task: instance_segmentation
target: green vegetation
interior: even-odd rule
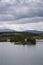
[[[5,42],[10,41],[11,42],[15,42],[15,44],[36,44],[36,39],[43,39],[43,34],[37,34],[24,32],[5,32],[7,33],[4,32],[2,33],[0,33],[0,42]]]

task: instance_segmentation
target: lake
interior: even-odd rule
[[[40,42],[36,42],[36,45],[14,45],[14,43],[6,42],[0,42],[0,65],[43,65],[43,40],[42,42],[38,41]]]

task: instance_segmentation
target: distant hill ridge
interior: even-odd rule
[[[14,30],[8,29],[0,29],[0,32],[14,32]]]
[[[43,33],[43,31],[31,30],[26,30],[22,32],[24,32],[35,33],[40,34],[38,33]]]
[[[8,29],[0,29],[0,32],[26,32],[31,33],[35,33],[40,34],[38,33],[43,33],[43,31],[31,30],[19,31]]]

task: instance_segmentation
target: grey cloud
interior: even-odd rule
[[[12,21],[10,20],[14,21],[24,18],[24,19],[27,18],[31,18],[31,19],[33,22],[32,18],[35,17],[40,17],[38,19],[34,19],[34,20],[38,22],[39,21],[43,19],[39,19],[41,17],[43,17],[43,0],[39,0],[39,2],[38,2],[35,0],[35,2],[33,2],[25,3],[25,2],[21,4],[20,1],[21,0],[12,0],[15,2],[12,2],[12,4],[9,2],[1,2],[0,0],[0,16],[1,14],[0,18],[0,22],[1,20],[6,21],[6,20],[9,21],[9,20]],[[31,20],[27,21],[30,22],[30,21]],[[12,16],[7,16],[10,15]],[[23,20],[23,22],[24,22],[24,21]],[[17,21],[17,23],[18,23],[18,22]]]
[[[6,21],[9,22],[11,24],[15,23],[13,24],[19,24],[30,23],[35,23],[40,22],[38,23],[43,22],[43,17],[34,17],[32,18],[22,18],[17,20],[11,21]]]
[[[1,21],[5,21],[10,20],[8,21],[13,20],[13,16],[9,14],[5,15],[0,15],[0,19]]]

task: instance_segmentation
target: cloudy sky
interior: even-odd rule
[[[43,32],[43,0],[0,0],[0,29],[11,29],[19,31],[26,30],[42,30]]]

